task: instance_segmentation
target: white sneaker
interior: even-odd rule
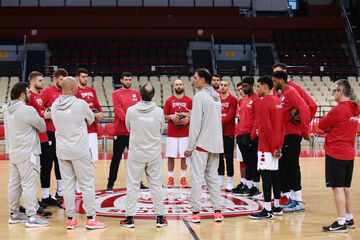
[[[50,225],[50,222],[43,220],[38,217],[31,217],[27,219],[25,226],[28,227],[32,228],[37,227],[45,227]]]
[[[263,192],[260,193],[254,196],[253,197],[254,200],[263,201],[264,199]]]
[[[17,215],[13,214],[11,214],[8,220],[8,223],[12,224],[19,223],[25,223],[27,221],[27,217],[24,216],[19,213]]]

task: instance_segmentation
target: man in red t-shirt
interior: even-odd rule
[[[106,192],[111,193],[113,192],[113,187],[116,180],[120,161],[125,148],[129,148],[129,138],[130,134],[127,129],[125,124],[125,120],[126,112],[128,108],[134,105],[141,100],[139,91],[131,88],[132,82],[132,74],[129,72],[123,72],[120,79],[123,87],[113,92],[112,95],[115,117],[114,118],[114,130],[113,155],[110,166],[108,181],[107,185]],[[146,188],[141,182],[141,187],[142,189]]]
[[[62,204],[62,203],[51,196],[50,191],[50,182],[53,160],[50,155],[48,139],[46,132],[42,132],[44,133],[39,133],[39,137],[41,146],[40,163],[40,180],[42,191],[42,200],[43,206],[49,205],[54,206],[58,206]],[[39,92],[43,89],[44,83],[43,78],[43,74],[36,71],[34,71],[29,74],[28,80],[30,84],[30,100],[26,105],[32,106],[36,109],[40,117],[44,118],[44,111],[45,111],[42,100],[39,95]]]
[[[192,108],[192,99],[184,94],[184,87],[183,82],[179,79],[175,80],[173,85],[174,95],[166,100],[164,107],[164,111],[165,119],[168,123],[166,143],[166,155],[168,158],[168,182],[167,187],[174,187],[174,177],[173,173],[174,167],[174,159],[177,158],[178,152],[181,159],[181,176],[180,185],[184,187],[188,186],[186,179],[186,173],[187,167],[186,162],[186,158],[184,157],[184,153],[187,147],[188,143],[189,130],[190,112]]]
[[[222,106],[222,125],[223,135],[224,153],[219,154],[219,164],[218,171],[220,186],[223,190],[225,187],[225,183],[224,176],[225,172],[224,159],[224,154],[226,161],[227,185],[225,191],[230,192],[233,188],[234,162],[234,144],[235,122],[235,118],[237,107],[237,98],[229,92],[230,84],[229,80],[222,80],[220,84],[220,98]]]
[[[214,74],[212,78],[211,85],[213,86],[214,90],[220,94],[220,90],[221,76],[218,74]]]
[[[323,227],[323,231],[328,232],[347,232],[347,228],[355,228],[352,212],[352,194],[350,189],[352,178],[355,153],[355,146],[356,130],[358,125],[360,109],[357,103],[350,101],[351,87],[347,80],[338,80],[333,91],[334,97],[338,105],[332,108],[328,114],[319,122],[319,128],[325,130],[327,133],[324,146],[326,155],[325,168],[326,186],[332,188],[334,196],[338,219],[332,225]]]
[[[41,91],[40,96],[44,105],[45,110],[44,115],[44,119],[46,119],[46,127],[47,131],[46,132],[48,137],[50,150],[50,155],[54,162],[55,175],[57,180],[57,189],[55,197],[58,198],[63,198],[63,186],[59,166],[57,157],[56,152],[55,128],[51,119],[51,107],[53,103],[62,93],[62,81],[64,77],[68,76],[68,72],[62,68],[58,68],[54,73],[53,81],[54,79],[54,84],[48,87]]]

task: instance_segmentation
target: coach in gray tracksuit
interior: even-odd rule
[[[10,174],[8,188],[8,198],[11,215],[9,219],[9,223],[26,222],[26,227],[39,227],[49,225],[49,222],[37,219],[36,215],[38,204],[36,196],[38,187],[39,169],[40,169],[39,160],[39,156],[41,153],[40,143],[38,135],[38,132],[45,132],[46,128],[44,120],[38,114],[34,108],[25,104],[29,101],[29,87],[27,83],[22,82],[14,85],[11,91],[11,102],[6,105],[4,113],[5,133],[6,151],[9,155],[10,161]],[[24,219],[19,215],[20,197],[22,193],[28,219]]]
[[[161,135],[163,131],[165,122],[162,108],[157,107],[155,103],[151,101],[152,95],[145,100],[145,89],[147,92],[149,87],[152,92],[154,90],[150,83],[147,85],[143,86],[140,92],[142,100],[127,110],[125,123],[127,128],[130,133],[129,148],[127,164],[127,193],[126,216],[135,216],[136,212],[137,193],[140,186],[140,182],[142,178],[143,172],[145,170],[156,215],[161,217],[164,213],[164,209],[162,183],[162,157],[161,153],[162,149],[161,142]]]
[[[191,191],[192,197],[192,209],[193,213],[198,213],[201,209],[201,202],[202,182],[205,176],[214,210],[220,210],[220,188],[218,180],[218,174],[217,172],[219,161],[218,162],[219,154],[223,152],[222,123],[221,118],[221,103],[219,94],[216,92],[210,84],[211,80],[211,75],[206,69],[198,69],[195,73],[193,82],[196,88],[200,90],[194,97],[193,102],[193,107],[191,115],[188,146],[184,156],[188,157],[192,156],[190,169],[191,173],[191,179],[192,187]],[[210,79],[206,80],[204,76]]]

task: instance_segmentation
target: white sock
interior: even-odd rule
[[[50,193],[50,188],[42,188],[42,198],[45,199],[49,197]]]
[[[62,192],[63,190],[63,181],[61,180],[57,180],[57,190],[58,192]]]
[[[339,225],[344,225],[346,222],[345,218],[338,217],[338,221],[337,219]]]
[[[259,182],[253,182],[253,186],[255,186],[258,190],[259,186]]]
[[[290,190],[290,197],[291,199],[296,200],[296,195],[294,191],[292,190]]]
[[[76,181],[76,190],[77,192],[81,192],[80,188],[79,187],[78,181]]]
[[[228,184],[233,185],[233,177],[229,177],[228,175],[227,180],[227,184],[230,185]]]
[[[168,171],[168,177],[173,177],[173,171]]]
[[[241,184],[242,182],[245,186],[247,181],[246,178],[241,178]]]
[[[251,180],[247,180],[246,184],[249,189],[252,187],[252,181]]]
[[[219,175],[218,178],[219,176],[219,180],[220,186],[223,185],[225,185],[224,175]]]
[[[353,215],[351,214],[346,213],[346,217],[345,215],[346,221],[351,221],[349,220],[353,219]]]
[[[286,196],[289,200],[290,196],[290,192],[281,193],[284,194],[281,196]]]
[[[302,203],[302,191],[300,190],[295,192],[294,191],[295,196],[295,200],[297,201],[301,201]]]
[[[279,200],[280,199],[274,199],[274,206],[276,207],[280,207]]]
[[[181,178],[186,177],[187,170],[181,170]]]
[[[271,202],[264,202],[264,207],[267,211],[271,211]]]

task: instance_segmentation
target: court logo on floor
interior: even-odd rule
[[[164,188],[164,201],[166,209],[166,213],[165,216],[169,219],[180,219],[185,216],[191,214],[191,188]],[[126,189],[115,189],[113,193],[106,193],[105,190],[96,191],[96,207],[97,215],[101,216],[118,217],[125,217],[126,213]],[[221,209],[224,217],[228,217],[246,215],[258,212],[262,209],[262,202],[229,193],[223,191],[221,194]],[[139,218],[154,218],[155,214],[151,198],[150,192],[140,190],[138,196],[137,210],[136,217]],[[205,187],[202,192],[201,204],[202,206],[201,212],[202,218],[212,218],[214,210],[212,206],[211,196]],[[81,197],[76,198],[76,212],[85,213],[83,206],[83,202]]]

